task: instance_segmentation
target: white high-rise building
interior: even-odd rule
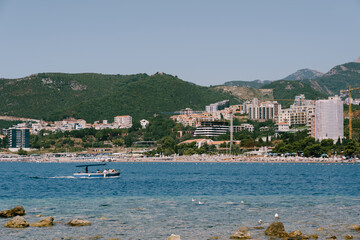
[[[315,110],[315,139],[320,141],[324,139],[333,139],[335,143],[339,138],[342,139],[344,138],[344,124],[343,107],[343,103],[339,96],[331,97],[326,100],[317,100]]]

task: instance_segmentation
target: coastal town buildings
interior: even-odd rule
[[[194,136],[202,136],[213,137],[221,135],[226,134],[230,131],[230,127],[227,122],[202,122],[201,126],[197,127],[194,133]],[[244,123],[238,126],[233,126],[233,132],[247,131],[252,132],[254,131],[254,127],[253,125]]]
[[[275,131],[280,133],[281,132],[288,132],[290,131],[290,127],[289,123],[285,122],[278,122],[280,123],[276,123],[275,126]]]
[[[54,123],[55,127],[54,130],[57,131],[65,131],[78,130],[83,129],[88,127],[86,121],[82,119],[68,118],[65,119],[61,121],[55,121]]]
[[[132,128],[132,117],[128,115],[123,116],[119,116],[115,117],[113,123],[110,124],[108,120],[96,121],[92,124],[87,122],[83,119],[67,118],[60,121],[51,122],[47,122],[42,120],[33,120],[17,124],[12,127],[12,129],[21,129],[25,128],[29,129],[30,133],[35,135],[40,133],[39,132],[43,130],[53,132],[61,131],[63,132],[68,131],[79,130],[89,128],[95,128],[96,130],[107,129]]]
[[[114,117],[114,125],[117,125],[119,129],[120,128],[131,128],[132,126],[132,117],[128,115],[124,115],[122,116],[118,116]]]
[[[228,100],[225,100],[215,103],[209,105],[205,107],[206,112],[211,113],[218,112],[216,111],[222,110],[230,106],[230,101]]]
[[[279,123],[287,123],[291,128],[291,126],[295,126],[304,125],[310,127],[311,123],[311,117],[314,116],[315,112],[315,101],[313,100],[306,100],[304,95],[302,94],[300,95],[295,97],[295,99],[294,104],[290,106],[290,108],[280,110],[276,118],[276,122]]]
[[[345,105],[346,103],[348,106],[350,101],[348,100],[351,100],[351,104],[354,105],[360,105],[360,98],[355,99],[351,98],[352,99],[346,98],[344,101]]]
[[[315,127],[314,125],[315,133],[315,140],[332,139],[335,143],[338,139],[342,140],[344,137],[344,126],[343,107],[343,103],[339,96],[330,97],[326,100],[316,100],[315,117]]]

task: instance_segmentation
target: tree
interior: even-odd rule
[[[17,153],[19,155],[27,155],[28,154],[27,151],[26,151],[21,148],[20,148]]]
[[[344,148],[344,155],[347,156],[351,157],[357,153],[359,152],[358,145],[353,139],[348,141]]]
[[[304,156],[307,157],[313,156],[315,157],[319,157],[323,152],[323,151],[320,144],[315,144],[307,146],[304,150]]]
[[[125,137],[125,146],[127,147],[131,147],[133,143],[132,137],[128,135],[128,136]]]
[[[239,155],[241,152],[240,146],[236,144],[232,146],[231,153],[234,155]]]
[[[125,142],[124,139],[120,138],[117,138],[113,140],[113,144],[117,145],[115,146],[120,146],[124,145]]]

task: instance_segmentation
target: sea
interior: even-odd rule
[[[53,216],[55,223],[53,227],[40,228],[32,227],[21,229],[10,229],[3,226],[9,219],[0,218],[0,239],[80,239],[165,240],[172,234],[180,235],[182,240],[228,239],[241,226],[249,227],[252,239],[269,239],[263,232],[271,222],[282,221],[287,232],[298,230],[307,235],[317,234],[321,240],[335,235],[338,239],[344,239],[345,235],[351,235],[356,239],[360,239],[360,232],[349,229],[352,224],[360,224],[360,164],[247,163],[122,163],[107,163],[106,168],[121,169],[121,177],[101,179],[73,178],[73,173],[81,170],[75,166],[80,163],[46,163],[0,162],[0,211],[20,205],[26,209],[25,219],[30,223],[36,222],[44,217]],[[73,218],[87,219],[92,222],[92,226],[70,227],[65,224]],[[278,220],[273,217],[276,213],[280,216]],[[264,229],[254,229],[254,227],[264,227]],[[261,218],[262,224],[257,223]],[[92,167],[96,170],[101,167]]]

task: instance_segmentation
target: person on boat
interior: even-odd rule
[[[104,169],[106,170],[103,171],[104,175],[108,174],[108,170]]]

